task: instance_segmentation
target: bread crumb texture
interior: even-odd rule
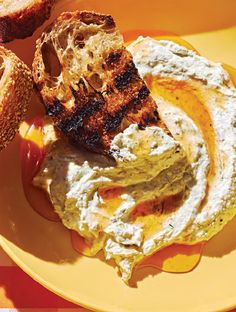
[[[50,17],[51,9],[55,2],[55,0],[27,0],[19,1],[7,0],[0,4],[0,42],[7,42],[11,41],[15,39],[22,39],[31,36],[37,28],[41,25]]]
[[[28,107],[28,105],[32,92],[33,88],[33,84],[31,72],[29,68],[12,52],[6,49],[2,46],[0,46],[0,150],[2,150],[14,137],[18,129],[20,123]]]

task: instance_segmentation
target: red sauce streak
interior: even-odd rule
[[[141,216],[145,216],[160,211],[160,212],[165,211],[172,211],[178,208],[181,203],[182,197],[182,193],[178,194],[166,197],[160,197],[156,199],[150,200],[145,201],[137,205],[132,213],[131,219],[134,220],[139,217]]]
[[[115,187],[111,187],[102,189],[99,190],[99,194],[103,199],[104,200],[110,200],[116,198],[121,195],[124,189],[124,187],[120,187],[114,186]]]

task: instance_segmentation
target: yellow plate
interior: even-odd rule
[[[236,277],[236,219],[226,226],[224,230],[207,244],[202,260],[196,269],[189,273],[181,274],[174,274],[162,273],[150,268],[144,269],[137,274],[137,284],[133,287],[128,287],[121,281],[113,267],[98,259],[82,257],[72,249],[68,231],[60,224],[47,221],[32,210],[25,198],[22,189],[20,170],[19,147],[19,137],[10,146],[0,154],[0,244],[8,254],[21,268],[44,286],[61,296],[69,300],[95,310],[106,311],[213,311],[231,308],[236,305],[236,293],[235,289]],[[232,26],[235,18],[236,2],[231,1],[231,5],[217,4],[216,0],[180,1],[145,1],[141,2],[136,0],[104,1],[69,1],[63,0],[57,2],[52,18],[64,10],[83,9],[89,9],[112,14],[121,30],[134,29],[163,29],[182,34],[214,30],[220,28]],[[235,62],[236,46],[235,42],[236,28],[230,30],[207,34],[188,36],[187,38],[201,53],[214,59],[236,66]],[[31,38],[6,45],[16,52],[26,63],[31,64],[34,48],[35,40],[41,32],[42,28]],[[35,116],[41,109],[35,98],[32,102],[30,114]]]

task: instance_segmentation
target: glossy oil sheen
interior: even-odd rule
[[[21,153],[22,164],[23,184],[26,196],[31,206],[41,215],[50,220],[57,221],[58,217],[53,211],[52,206],[44,192],[32,185],[32,177],[38,172],[44,156],[41,133],[42,121],[37,120],[31,124],[22,143]],[[174,273],[182,273],[191,271],[199,263],[203,249],[204,243],[194,245],[179,245],[175,244],[164,248],[146,259],[139,265],[138,269],[150,266],[162,271]],[[154,80],[149,83],[149,87],[156,92],[168,98],[174,103],[176,98],[186,97],[191,105],[184,107],[181,106],[181,100],[175,103],[188,114],[202,130],[209,148],[209,154],[214,155],[214,135],[211,129],[206,126],[210,124],[209,116],[202,105],[192,91],[187,86],[184,82],[173,82],[163,79],[163,82],[158,84],[158,90],[155,91],[156,85]],[[161,31],[134,30],[123,34],[126,41],[131,41],[139,35],[153,36],[157,39],[166,39],[174,41],[190,49],[195,49],[180,37]],[[75,250],[86,256],[91,256],[89,245],[82,237],[71,230],[71,238],[72,244]],[[119,199],[119,193],[116,189],[109,192],[103,191],[103,195],[106,200],[106,209],[112,208],[116,206]],[[211,163],[213,163],[211,167],[211,172],[214,171],[214,159],[212,156]]]
[[[36,280],[52,291],[69,300],[97,311],[127,312],[146,311],[179,311],[183,312],[228,310],[236,306],[235,284],[236,276],[235,266],[236,260],[236,242],[231,238],[236,237],[236,219],[232,220],[222,231],[206,244],[201,261],[197,268],[186,274],[168,274],[149,267],[137,271],[131,287],[124,284],[118,277],[115,269],[101,258],[82,257],[71,248],[70,235],[62,224],[49,221],[37,214],[29,205],[23,193],[21,182],[21,172],[19,156],[19,136],[9,147],[0,153],[0,244],[15,262],[26,272]],[[61,12],[70,10],[83,9],[98,11],[112,14],[122,31],[136,29],[164,29],[180,34],[192,33],[193,35],[184,37],[203,55],[213,60],[230,64],[236,66],[236,48],[235,44],[236,28],[225,30],[218,29],[235,25],[235,16],[236,4],[233,0],[229,3],[201,0],[194,2],[183,0],[177,2],[169,1],[128,1],[122,0],[117,6],[117,1],[77,0],[58,0],[53,11],[51,21]],[[6,45],[11,49],[30,66],[32,61],[36,41],[43,27],[36,32],[34,36],[23,41],[19,40]],[[27,116],[36,116],[43,111],[34,96]],[[218,30],[211,33],[194,34],[195,32]]]
[[[45,191],[33,185],[33,179],[40,169],[42,163],[46,153],[43,144],[43,135],[42,131],[43,123],[43,119],[34,119],[29,125],[25,135],[22,139],[21,146],[22,183],[26,197],[30,205],[35,211],[48,220],[53,221],[60,221],[59,217],[54,211],[51,203]],[[169,246],[149,257],[142,263],[140,265],[138,269],[149,266],[168,272],[186,272],[192,270],[200,260],[202,248],[202,243],[195,246],[177,245]],[[105,202],[103,209],[112,210],[119,205],[119,198],[122,193],[122,188],[116,188],[100,190],[100,194],[103,198]],[[90,247],[88,242],[75,231],[71,231],[71,241],[74,249],[85,256],[91,257]],[[149,210],[149,206],[156,204],[152,202],[148,203],[148,202],[137,209],[140,215],[141,208],[144,214]]]

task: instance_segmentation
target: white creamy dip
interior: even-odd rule
[[[148,239],[145,235],[145,217],[140,221],[131,221],[131,215],[136,206],[145,201],[165,196],[169,196],[177,194],[194,185],[192,169],[188,163],[186,154],[180,144],[164,132],[160,127],[149,127],[143,130],[139,129],[138,125],[133,124],[115,137],[112,142],[110,152],[112,159],[83,150],[76,149],[63,140],[56,140],[51,146],[43,163],[41,171],[34,179],[34,183],[44,188],[48,191],[55,209],[61,218],[65,226],[76,231],[92,243],[91,253],[95,254],[103,247],[108,258],[114,258],[121,269],[125,281],[130,278],[132,270],[127,270],[122,265],[123,259],[117,250],[113,248],[113,255],[109,249],[111,245],[118,245],[126,253],[133,255],[132,245],[136,247],[136,255],[130,263],[130,267],[134,266],[137,261],[143,257],[143,247],[146,242],[146,253],[151,252],[158,247],[158,243],[153,243],[152,236],[160,231],[154,231]],[[125,187],[118,204],[109,210],[99,193],[100,189],[118,186]],[[169,226],[163,230],[163,224],[172,222],[172,212],[158,224],[161,230],[160,236],[170,235],[174,236],[174,230]],[[44,129],[46,138],[54,137],[53,131],[50,127]]]
[[[187,112],[172,103],[171,98],[167,98],[156,90],[153,94],[156,100],[160,114],[174,138],[167,135],[160,127],[150,127],[142,130],[136,125],[130,125],[124,132],[119,134],[113,139],[110,150],[113,160],[104,156],[73,148],[67,142],[60,140],[52,142],[39,174],[34,179],[35,184],[45,188],[48,192],[55,208],[65,226],[76,231],[92,243],[91,251],[93,255],[103,248],[107,259],[114,259],[121,272],[123,280],[127,282],[130,278],[135,265],[147,256],[174,242],[182,242],[190,244],[213,237],[236,213],[235,193],[236,185],[236,92],[227,73],[220,64],[214,63],[173,42],[140,37],[128,48],[133,55],[135,63],[140,73],[145,79],[151,76],[157,79],[167,78],[171,81],[185,81],[193,92],[207,108],[215,135],[215,171],[210,183],[208,178],[211,161],[204,132],[195,121],[191,119]],[[157,209],[146,215],[133,216],[136,206],[144,201],[182,193],[182,198],[177,208],[164,211]],[[125,188],[116,204],[107,207],[98,190],[120,185]]]
[[[134,61],[140,73],[144,78],[150,75],[157,78],[157,84],[159,78],[167,77],[179,81],[186,81],[193,91],[204,105],[210,116],[212,125],[207,125],[213,127],[215,138],[215,174],[208,186],[208,191],[206,195],[205,201],[198,212],[192,224],[180,236],[179,240],[186,243],[194,243],[204,240],[209,239],[224,227],[224,225],[235,216],[236,212],[236,90],[229,76],[220,63],[214,63],[201,56],[197,55],[196,52],[189,50],[173,42],[164,40],[157,41],[151,38],[145,38],[139,37],[135,42],[128,47],[134,58]],[[165,114],[167,101],[157,92],[154,96],[159,106],[159,111],[161,115]],[[172,132],[173,136],[181,142],[181,138],[179,138],[175,132]],[[169,119],[164,119],[168,126],[171,127]]]

